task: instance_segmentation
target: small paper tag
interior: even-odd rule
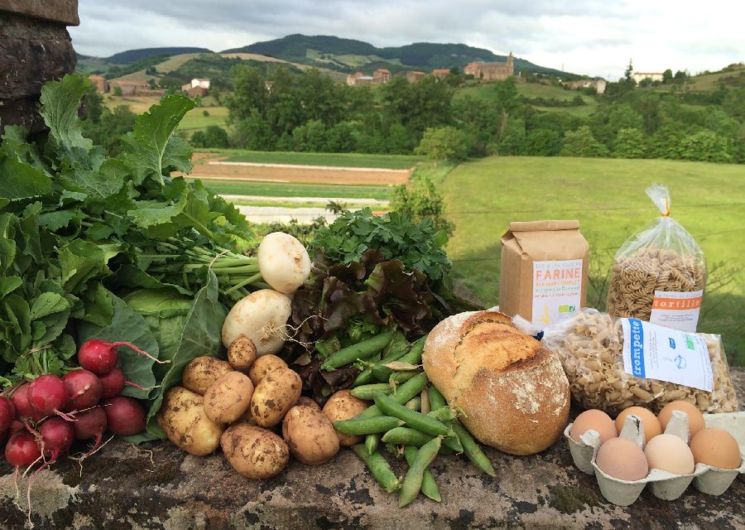
[[[583,269],[583,259],[574,260],[533,261],[532,323],[540,329],[554,323],[570,318],[578,313],[580,309]]]
[[[621,322],[624,334],[623,359],[625,372],[636,377],[652,379],[674,383],[711,392],[713,387],[713,377],[710,357],[706,343],[701,336],[657,325],[631,318],[623,318]]]
[[[703,290],[688,292],[675,292],[655,291],[650,319],[651,323],[657,324],[687,332],[695,332],[700,312],[703,294]]]

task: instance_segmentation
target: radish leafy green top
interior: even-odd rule
[[[71,75],[42,87],[41,114],[50,131],[45,137],[28,142],[21,127],[7,126],[0,147],[0,346],[0,375],[11,380],[43,373],[61,373],[71,362],[76,350],[74,338],[83,324],[105,330],[115,320],[115,312],[124,310],[117,297],[136,289],[168,289],[192,297],[207,283],[206,267],[218,255],[240,261],[242,251],[256,244],[246,219],[231,205],[207,191],[201,183],[170,176],[171,171],[190,171],[191,149],[185,141],[172,135],[181,118],[195,105],[189,99],[179,95],[166,96],[147,113],[138,117],[133,132],[125,137],[125,148],[119,157],[107,158],[103,149],[83,136],[78,114],[81,98],[90,85],[86,79]],[[246,290],[232,289],[229,294],[239,298]],[[221,276],[220,299],[229,300],[224,290]],[[150,379],[142,386],[153,386]]]

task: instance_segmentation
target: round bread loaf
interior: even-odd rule
[[[478,440],[485,444],[514,455],[527,455],[536,453],[552,445],[560,435],[567,422],[570,403],[569,384],[559,359],[538,341],[523,333],[514,326],[509,316],[493,311],[477,311],[458,314],[441,321],[429,334],[424,347],[423,358],[424,369],[429,379],[444,396],[451,406],[462,409],[464,416],[460,420]]]

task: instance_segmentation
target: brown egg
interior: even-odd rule
[[[654,437],[662,433],[662,428],[658,419],[649,409],[637,406],[633,406],[623,410],[617,417],[615,421],[616,428],[619,435],[623,427],[626,417],[630,415],[635,415],[641,419],[645,435],[645,443]]]
[[[600,436],[601,443],[605,443],[609,439],[617,436],[615,425],[612,420],[605,412],[595,409],[585,411],[577,416],[570,430],[570,437],[574,440],[580,442],[580,436],[589,430],[594,430],[598,432]]]
[[[695,464],[693,455],[689,447],[683,440],[672,434],[661,434],[650,440],[647,444],[644,451],[650,468],[663,470],[672,473],[680,475],[688,474],[693,472]]]
[[[691,440],[690,444],[690,448],[693,454],[695,462],[709,465],[713,467],[724,469],[734,469],[739,468],[741,461],[741,457],[739,445],[733,436],[725,430],[717,428],[705,428],[697,433]]]
[[[624,438],[612,438],[602,445],[598,451],[596,459],[597,466],[605,473],[610,476],[621,480],[630,481],[634,481],[642,479],[647,476],[649,469],[648,463],[644,453],[638,445],[632,441]]]
[[[672,412],[675,410],[679,410],[688,414],[690,434],[691,437],[704,428],[705,426],[703,415],[696,406],[686,401],[678,400],[667,404],[660,412],[658,416],[663,432],[672,417]]]

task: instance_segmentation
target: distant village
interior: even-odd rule
[[[161,96],[167,92],[163,89],[154,88],[146,82],[125,80],[114,80],[110,81],[99,75],[90,75],[89,79],[95,87],[97,92],[104,94],[109,93],[116,95],[132,97],[135,96]],[[208,95],[211,83],[209,79],[195,78],[190,82],[181,86],[181,91],[191,97],[204,97]]]

